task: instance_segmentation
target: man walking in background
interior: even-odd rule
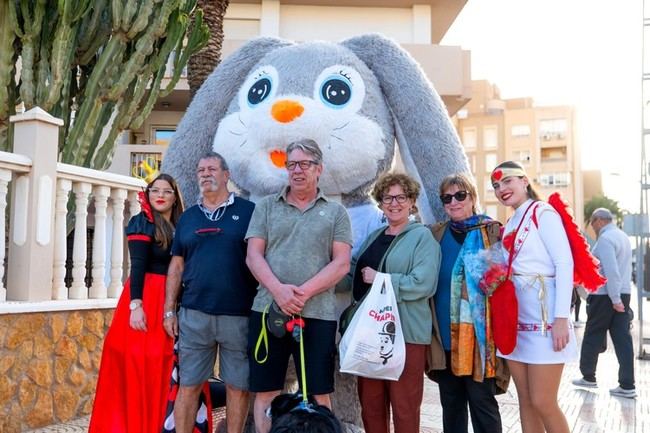
[[[587,321],[580,355],[580,369],[583,377],[573,381],[573,385],[593,388],[597,386],[595,374],[599,355],[608,330],[611,336],[619,366],[618,378],[619,386],[609,391],[611,395],[629,398],[636,398],[634,375],[634,353],[630,327],[632,316],[630,305],[632,262],[631,246],[627,235],[614,224],[612,212],[605,208],[597,208],[591,215],[590,223],[598,237],[592,252],[600,261],[601,272],[607,279],[606,284],[598,289],[594,294],[590,294],[587,299]]]

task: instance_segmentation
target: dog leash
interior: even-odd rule
[[[306,372],[304,352],[303,330],[304,326],[299,326],[300,330],[300,353],[301,375],[302,388],[303,399],[302,404],[306,409],[308,404],[306,376]],[[302,322],[302,317],[300,314],[299,316]]]
[[[304,321],[301,314],[299,314],[297,319],[292,316],[292,320],[287,323],[294,327],[298,325],[299,331],[300,363],[301,368],[302,398],[301,406],[305,409],[309,408],[307,389],[306,371],[304,349],[304,339],[303,337]],[[255,361],[260,364],[265,363],[268,358],[268,336],[266,326],[266,316],[268,313],[271,304],[268,304],[262,313],[262,324],[260,333],[255,346],[254,353]],[[259,351],[263,345],[266,353],[263,359],[259,359]],[[294,332],[293,327],[290,332]]]
[[[266,327],[266,316],[269,310],[271,304],[268,304],[262,313],[262,324],[260,333],[257,340],[254,352],[255,361],[259,364],[265,363],[268,358],[268,337]],[[258,354],[259,354],[259,350],[263,343],[265,350],[266,354],[264,358],[260,360]]]

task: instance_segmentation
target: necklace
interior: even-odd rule
[[[233,203],[234,203],[234,193],[230,193],[229,198],[225,201],[215,209],[211,210],[204,206],[200,197],[197,204],[207,219],[214,222],[218,221],[222,218],[225,213],[227,207]]]

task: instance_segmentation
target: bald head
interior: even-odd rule
[[[598,208],[593,211],[590,219],[590,223],[597,236],[599,234],[601,229],[613,221],[613,214],[609,209],[605,208]]]
[[[609,209],[605,208],[598,208],[593,211],[593,212],[591,216],[591,220],[596,219],[594,218],[605,220],[610,222],[613,221],[613,215],[611,211]]]

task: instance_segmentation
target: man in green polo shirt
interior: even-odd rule
[[[300,140],[289,145],[286,150],[289,185],[276,195],[268,196],[257,202],[246,236],[248,246],[246,263],[260,284],[253,305],[249,325],[249,353],[253,353],[262,325],[262,312],[274,301],[286,315],[302,315],[305,321],[303,336],[308,390],[319,404],[331,407],[329,396],[334,390],[335,339],[337,326],[334,287],[349,271],[352,237],[350,221],[346,210],[341,204],[328,200],[318,188],[318,181],[323,169],[321,150],[313,140]],[[256,431],[266,433],[270,428],[270,420],[266,416],[266,410],[275,396],[279,395],[284,385],[289,356],[293,354],[296,370],[300,371],[299,343],[288,333],[280,338],[270,334],[268,344],[268,357],[264,363],[258,363],[254,356],[250,356],[250,390],[256,393],[254,408]]]

